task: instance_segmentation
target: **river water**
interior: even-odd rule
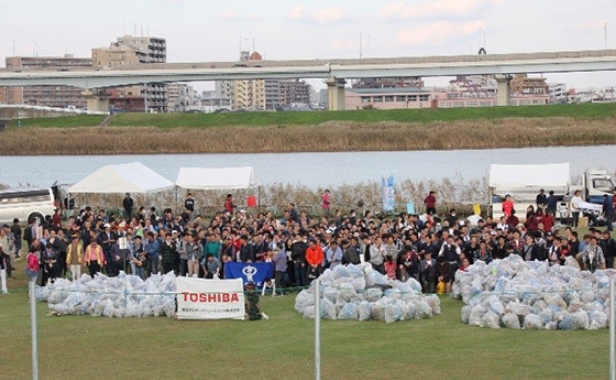
[[[304,184],[313,187],[333,187],[344,184],[352,184],[364,181],[380,181],[381,175],[388,172],[394,172],[397,180],[439,180],[445,177],[461,176],[466,180],[488,177],[490,163],[511,164],[555,163],[569,162],[574,176],[588,169],[606,169],[612,174],[616,168],[616,146],[595,146],[591,147],[567,147],[479,150],[380,152],[296,153],[150,155],[70,156],[0,156],[0,183],[14,187],[27,186],[46,187],[57,181],[61,184],[73,184],[104,165],[139,161],[175,183],[180,167],[216,167],[253,166],[258,180],[264,185],[276,183]]]

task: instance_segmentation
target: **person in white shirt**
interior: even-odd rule
[[[583,200],[581,197],[581,191],[577,189],[574,193],[574,195],[571,199],[570,205],[570,209],[572,214],[572,225],[575,229],[578,225],[578,223],[580,215],[580,207]]]

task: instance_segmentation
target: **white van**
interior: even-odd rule
[[[13,189],[0,191],[0,224],[11,224],[14,218],[19,219],[22,224],[26,224],[34,218],[38,218],[42,222],[45,216],[54,214],[55,202],[54,192],[51,187],[46,189]]]

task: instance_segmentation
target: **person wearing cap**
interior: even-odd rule
[[[79,239],[79,235],[75,234],[71,236],[71,241],[67,248],[67,259],[66,261],[69,267],[71,274],[72,281],[77,281],[81,276],[81,270],[83,254],[84,254],[83,246]]]

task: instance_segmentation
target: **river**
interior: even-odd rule
[[[70,156],[0,156],[0,183],[14,187],[28,186],[45,187],[55,182],[72,185],[104,165],[139,161],[175,183],[180,167],[212,167],[253,166],[258,180],[264,185],[276,183],[304,184],[313,187],[319,186],[328,187],[374,180],[379,181],[383,173],[393,172],[398,180],[408,179],[417,180],[439,180],[445,177],[462,176],[465,180],[488,177],[490,163],[513,164],[554,163],[569,162],[574,176],[588,169],[607,169],[611,174],[616,168],[616,146],[594,146],[480,150],[377,152],[297,153],[150,155]]]

